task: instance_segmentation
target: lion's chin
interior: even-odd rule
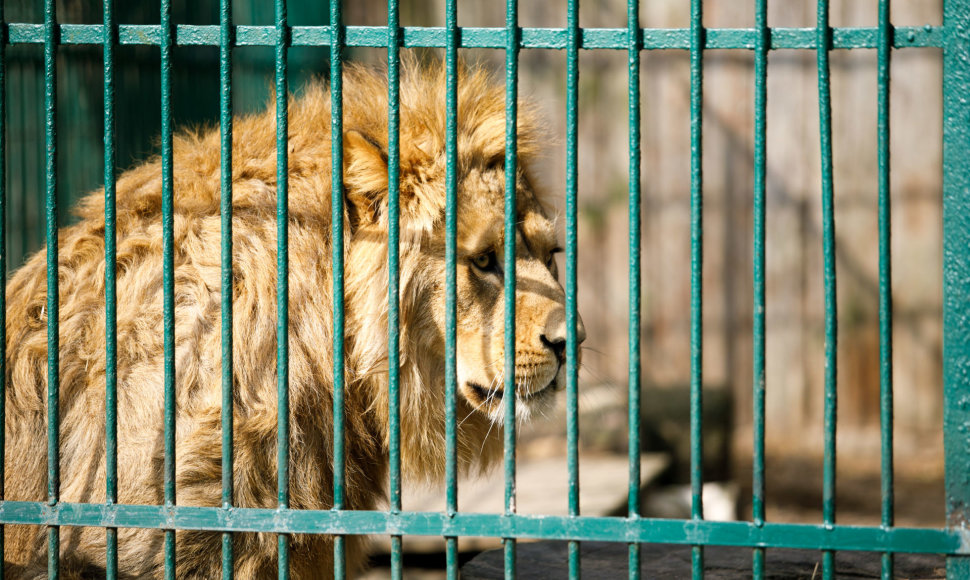
[[[537,391],[524,395],[517,396],[515,412],[517,421],[521,423],[539,417],[547,416],[555,405],[557,391],[561,390],[555,379],[545,387]],[[504,420],[504,411],[497,422],[502,423]]]
[[[516,389],[515,415],[518,423],[525,422],[535,417],[547,415],[555,405],[556,393],[565,388],[565,373],[562,365],[557,365],[553,373],[525,378],[516,377],[520,387]],[[462,381],[459,391],[474,410],[489,418],[494,424],[504,424],[506,415],[503,384],[495,379],[490,380],[491,389],[481,383],[469,378]]]
[[[556,393],[562,389],[557,376],[543,388],[526,393],[519,392],[516,397],[515,412],[516,420],[520,423],[528,421],[538,416],[544,416],[555,406]],[[474,406],[477,411],[483,413],[495,424],[504,424],[506,415],[503,391],[489,393],[487,398],[483,397],[484,401]],[[481,391],[480,395],[486,391],[477,385],[470,385],[475,391]]]

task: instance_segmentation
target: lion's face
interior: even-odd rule
[[[504,419],[505,375],[505,259],[504,192],[505,118],[504,91],[481,71],[461,75],[459,85],[457,243],[457,376],[461,410],[485,419],[486,428]],[[402,340],[411,359],[425,374],[410,381],[417,401],[422,385],[440,385],[445,355],[445,197],[447,169],[445,154],[444,75],[419,76],[402,83],[398,190],[400,207]],[[555,392],[565,388],[566,338],[565,293],[557,278],[555,254],[560,251],[555,225],[529,180],[527,168],[542,146],[527,102],[520,105],[516,194],[515,287],[515,388],[517,417],[523,419],[552,406]],[[356,119],[344,136],[345,182],[354,251],[375,267],[362,275],[360,290],[378,304],[385,303],[386,287],[379,283],[386,274],[386,238],[388,230],[388,152],[386,106],[382,98],[369,115]],[[369,324],[374,335],[367,343],[379,344],[385,339],[377,324]],[[386,95],[385,80],[374,77],[373,95]],[[583,323],[577,316],[576,342],[586,339]],[[436,390],[427,408],[441,408],[433,401],[444,394]]]
[[[502,148],[490,155],[472,155],[459,179],[457,218],[457,372],[458,391],[472,410],[500,423],[504,419],[505,371],[505,240],[504,209],[505,173],[501,164],[483,162],[502,152]],[[523,420],[552,406],[555,393],[565,387],[566,338],[565,293],[557,278],[555,254],[560,252],[554,225],[521,167],[517,176],[515,340],[515,364],[516,416]],[[421,355],[444,361],[445,314],[444,166],[417,154],[419,162],[414,162],[415,148],[402,149],[401,232],[407,246],[402,285],[402,299],[420,302],[404,310],[410,313],[407,340],[413,340]],[[357,248],[374,247],[371,241],[382,240],[387,229],[386,186],[386,153],[383,145],[354,132],[345,136],[350,169],[346,178],[355,186],[349,195],[353,208],[352,222],[359,228]],[[577,317],[577,343],[585,339],[584,323]],[[386,263],[386,257],[377,257],[380,264]]]
[[[460,185],[457,270],[458,295],[457,368],[458,390],[472,407],[499,423],[504,418],[505,370],[505,278],[504,171],[500,167],[469,171]],[[546,409],[554,402],[554,393],[565,388],[566,327],[564,291],[558,280],[555,254],[563,250],[557,244],[555,225],[538,202],[527,180],[520,175],[517,191],[516,288],[515,311],[516,326],[515,349],[515,370],[516,414],[521,419]],[[577,342],[585,340],[585,331],[581,319],[577,319]]]

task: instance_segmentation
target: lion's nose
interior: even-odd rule
[[[564,360],[567,336],[567,327],[565,317],[565,311],[561,308],[552,313],[547,321],[543,334],[540,337],[541,342],[553,351],[558,360]],[[581,344],[586,338],[586,332],[582,319],[577,312],[576,327],[576,336],[577,344]]]

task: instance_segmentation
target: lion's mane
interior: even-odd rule
[[[388,464],[387,269],[386,161],[388,105],[386,73],[349,65],[344,72],[343,110],[345,143],[346,489],[345,509],[376,509],[384,496]],[[324,83],[313,83],[289,103],[289,286],[290,506],[301,509],[332,508],[332,329],[330,92]],[[412,480],[441,481],[444,464],[443,340],[436,321],[444,315],[424,308],[429,296],[443,291],[435,264],[442,260],[445,159],[445,82],[441,72],[405,63],[400,89],[401,197],[401,453],[403,473]],[[178,505],[221,506],[220,143],[218,128],[177,135],[173,145],[176,413],[176,487]],[[273,108],[260,114],[235,119],[233,131],[233,292],[234,506],[277,507],[277,322],[276,129]],[[163,394],[162,165],[156,158],[123,173],[117,180],[117,288],[118,502],[124,504],[163,503]],[[96,191],[80,202],[78,223],[59,231],[60,411],[60,501],[97,503],[105,502],[105,224],[103,191]],[[28,259],[7,284],[5,500],[44,501],[47,495],[47,300],[45,251]],[[461,70],[458,128],[459,169],[504,155],[504,93],[480,69]],[[163,532],[125,527],[118,532],[122,576],[161,577]],[[98,527],[61,529],[62,575],[71,579],[105,566],[105,532]],[[218,532],[177,531],[177,577],[218,577],[220,564]],[[459,398],[461,468],[487,464],[500,448],[500,432]],[[23,577],[45,576],[46,533],[41,526],[7,526],[5,558]],[[242,579],[276,575],[276,539],[272,533],[235,534],[236,570]],[[290,542],[293,577],[319,577],[332,568],[332,539],[326,535],[293,535]],[[519,154],[526,164],[537,143],[532,115],[524,108],[519,117]],[[348,569],[352,576],[366,561],[363,538],[348,537]],[[355,151],[362,139],[372,147]]]

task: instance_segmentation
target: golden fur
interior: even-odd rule
[[[381,71],[348,66],[344,78],[346,321],[346,507],[360,510],[377,509],[385,493],[388,449],[387,334],[387,82]],[[405,65],[401,85],[401,450],[404,475],[413,481],[441,482],[444,468],[444,311],[445,87],[442,73]],[[290,503],[295,509],[329,509],[332,504],[332,328],[330,95],[326,85],[312,83],[289,107],[289,275]],[[458,408],[461,469],[487,466],[501,448],[501,397],[504,360],[502,266],[505,119],[503,91],[480,70],[461,72],[459,100]],[[176,136],[174,147],[175,327],[177,504],[218,507],[221,493],[220,358],[220,151],[218,130]],[[235,121],[233,147],[234,505],[248,507],[276,507],[277,418],[276,335],[276,142],[273,109]],[[122,504],[162,504],[163,396],[161,166],[157,159],[127,171],[117,180],[118,498]],[[60,343],[60,500],[99,503],[105,501],[105,287],[103,191],[87,196],[77,209],[81,221],[59,233]],[[539,146],[533,115],[524,105],[519,120],[516,385],[521,417],[546,407],[563,384],[563,292],[554,275],[555,230],[529,179],[529,166]],[[46,500],[46,276],[44,251],[32,257],[7,285],[6,500]],[[158,530],[119,529],[119,561],[122,577],[161,577],[163,534]],[[101,528],[61,528],[62,576],[79,579],[104,566],[105,534]],[[214,578],[220,574],[219,533],[177,531],[177,577]],[[16,577],[45,577],[46,532],[39,526],[7,526],[5,559]],[[276,539],[272,533],[235,534],[235,564],[239,578],[276,577]],[[330,577],[333,541],[327,535],[294,535],[290,543],[293,578]],[[352,577],[366,565],[365,538],[347,538],[348,569]]]

